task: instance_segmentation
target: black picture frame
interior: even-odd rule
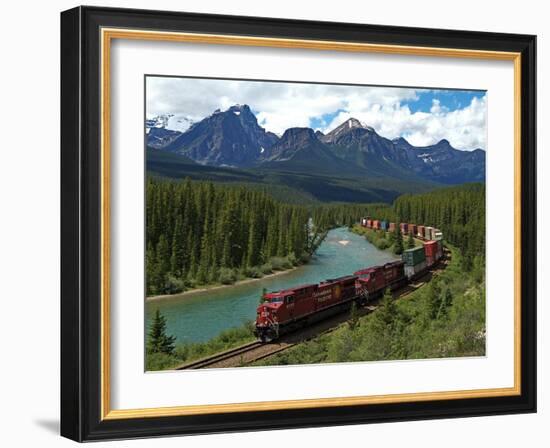
[[[92,7],[78,7],[61,13],[61,343],[61,435],[79,441],[306,427],[536,412],[536,88],[536,36],[526,35],[293,20]],[[100,31],[102,27],[314,40],[321,40],[511,52],[521,53],[521,306],[521,395],[514,396],[383,404],[355,405],[316,408],[101,420],[101,263],[100,240],[101,235],[100,68]]]

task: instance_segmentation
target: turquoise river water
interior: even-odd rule
[[[350,274],[359,269],[391,261],[396,258],[388,252],[380,251],[363,238],[343,228],[338,228],[330,231],[308,264],[301,266],[294,270],[275,276],[237,285],[233,285],[213,290],[194,293],[190,295],[176,295],[146,302],[147,329],[157,307],[167,319],[167,333],[177,337],[177,342],[199,342],[206,341],[216,336],[225,329],[242,325],[245,321],[255,319],[256,310],[263,288],[272,291],[309,283],[317,283],[325,279]]]

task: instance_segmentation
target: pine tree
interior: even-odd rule
[[[350,316],[348,322],[348,326],[351,331],[355,330],[359,324],[359,313],[357,307],[357,303],[354,301],[351,306],[350,311]]]
[[[398,255],[402,254],[404,250],[403,240],[403,236],[401,232],[400,226],[396,223],[395,232],[395,236],[394,253]]]
[[[441,305],[441,288],[437,280],[433,280],[429,285],[427,302],[428,310],[428,315],[431,319],[435,319],[439,312]]]
[[[397,315],[397,308],[391,290],[388,288],[386,288],[381,302],[381,306],[379,310],[375,313],[380,320],[387,326],[392,325]]]
[[[174,352],[175,346],[174,344],[176,339],[174,336],[168,336],[166,332],[166,318],[160,313],[159,309],[157,309],[151,326],[148,334],[147,349],[148,353],[164,353],[170,355]]]
[[[437,315],[437,319],[440,319],[446,317],[448,312],[448,308],[451,307],[453,299],[452,294],[450,288],[447,288],[444,293],[441,297],[441,301]]]
[[[407,248],[410,249],[414,248],[415,246],[414,238],[413,237],[412,233],[409,233],[408,239],[407,242]]]
[[[250,267],[258,266],[261,261],[261,235],[259,225],[259,219],[256,213],[252,212],[250,220],[249,234],[247,250],[247,266]]]
[[[156,257],[158,269],[158,288],[163,289],[168,275],[170,270],[171,249],[166,237],[164,233],[160,235],[156,250]],[[160,292],[164,292],[162,289]]]
[[[176,219],[174,231],[172,241],[172,250],[170,262],[171,267],[170,269],[172,274],[178,277],[180,277],[184,271],[185,267],[185,236],[184,232],[182,219],[179,214]]]

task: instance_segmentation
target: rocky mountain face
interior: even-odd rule
[[[371,127],[365,125],[355,118],[351,118],[327,134],[307,128],[290,128],[280,137],[264,129],[259,125],[255,116],[247,105],[235,105],[224,111],[216,111],[212,115],[193,125],[183,134],[156,127],[150,129],[147,138],[149,147],[183,155],[202,165],[261,168],[300,171],[311,174],[317,173],[362,176],[387,176],[405,179],[419,179],[446,184],[454,184],[485,180],[485,151],[478,149],[471,151],[462,151],[454,149],[446,139],[434,145],[416,148],[403,138],[391,140],[381,136]]]
[[[174,141],[178,137],[181,135],[181,132],[176,131],[163,128],[164,127],[154,127],[146,130],[147,136],[147,146],[156,149],[160,149],[164,148]]]
[[[201,164],[219,166],[249,167],[254,165],[261,157],[262,153],[271,147],[279,139],[276,135],[266,131],[258,124],[255,116],[247,105],[234,105],[226,111],[215,111],[212,115],[193,125],[185,132],[180,135],[162,149],[168,151],[179,153]]]
[[[399,138],[393,142],[397,150],[405,154],[407,158],[405,165],[419,175],[443,183],[457,184],[466,182],[485,181],[485,171],[486,155],[485,151],[478,149],[471,151],[462,151],[454,149],[449,142],[444,139],[433,145],[422,147],[416,147],[412,145],[403,138]]]

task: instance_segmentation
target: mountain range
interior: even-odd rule
[[[148,159],[162,161],[163,170],[158,174],[174,177],[173,167],[166,173],[169,158],[159,153],[171,153],[174,157],[170,158],[185,172],[191,164],[209,167],[206,171],[215,172],[217,168],[222,168],[224,173],[231,169],[273,177],[277,173],[285,173],[287,178],[321,177],[333,179],[354,179],[359,183],[373,185],[399,193],[434,188],[443,184],[456,184],[485,181],[485,151],[478,149],[471,151],[456,150],[446,139],[430,146],[416,147],[403,138],[391,140],[379,135],[375,129],[352,117],[326,134],[309,128],[297,127],[288,129],[280,136],[265,130],[259,123],[248,105],[235,105],[224,111],[217,110],[209,116],[191,125],[183,132],[165,128],[166,120],[146,120]]]

